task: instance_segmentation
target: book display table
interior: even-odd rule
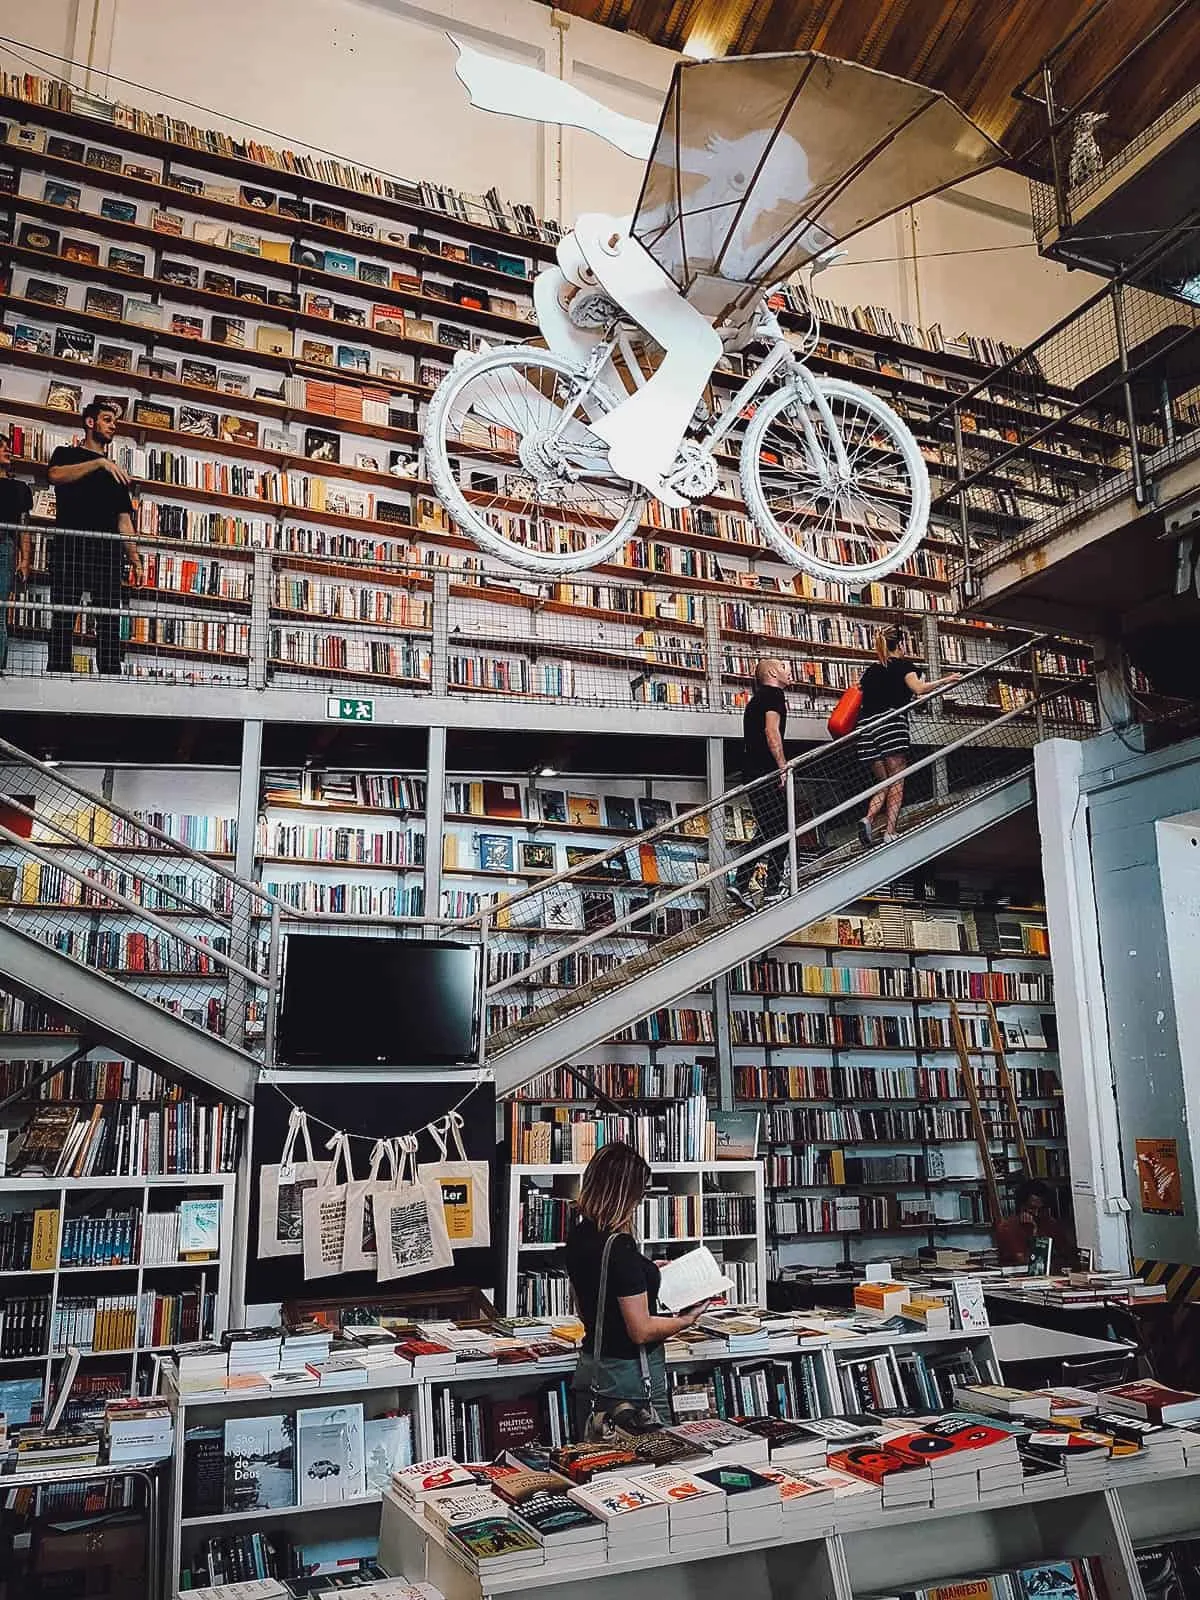
[[[387,1570],[436,1585],[449,1600],[536,1592],[569,1600],[657,1600],[694,1600],[735,1594],[742,1600],[841,1600],[914,1588],[1005,1568],[1088,1555],[1097,1559],[1110,1600],[1142,1600],[1134,1544],[1184,1537],[1200,1532],[1200,1469],[1154,1475],[1143,1471],[1123,1482],[1119,1463],[1103,1479],[1084,1487],[1035,1480],[967,1506],[860,1512],[833,1510],[827,1526],[789,1533],[765,1543],[698,1552],[692,1556],[663,1552],[649,1561],[588,1563],[563,1552],[536,1570],[478,1578],[450,1555],[444,1536],[392,1490],[384,1492],[379,1560]]]

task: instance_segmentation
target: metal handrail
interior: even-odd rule
[[[1069,691],[1060,688],[1007,712],[947,745],[939,747],[901,771],[875,783],[816,817],[802,819],[805,832],[814,831],[857,807],[874,795],[941,761],[1016,718],[1035,713]],[[486,999],[519,983],[570,954],[624,930],[642,915],[643,911],[632,911],[585,935],[563,950],[551,952],[485,991]],[[655,898],[656,910],[727,875],[732,862],[724,861],[710,867],[704,874],[672,887],[672,891]],[[780,839],[774,837],[761,841],[755,840],[754,847],[736,858],[738,866],[757,860],[778,848]],[[787,834],[794,890],[797,876],[796,827],[790,826]],[[1008,774],[995,780],[994,786],[1010,781],[1015,774]],[[730,796],[722,796],[715,804],[724,803]]]
[[[738,785],[647,831],[632,836],[623,843],[598,852],[572,867],[545,877],[502,901],[505,910],[562,883],[589,876],[595,864],[609,857],[624,853],[635,844],[647,844],[666,834],[679,832],[681,825],[739,797],[763,781],[761,776]],[[1008,651],[959,675],[955,684],[931,690],[906,706],[894,709],[872,720],[874,725],[881,726],[908,715],[915,705],[924,706],[945,694],[950,687],[959,688],[962,684],[993,671],[1009,659],[1046,641],[1050,634],[1031,635]],[[791,774],[827,755],[840,741],[819,744],[791,759],[784,770]],[[457,926],[471,926],[491,918],[499,907],[489,906],[457,922]],[[806,818],[806,831],[811,825]],[[852,732],[846,739],[857,736]]]

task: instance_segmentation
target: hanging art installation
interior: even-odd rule
[[[827,581],[854,585],[880,578],[907,561],[926,532],[930,501],[929,477],[918,443],[894,409],[857,383],[815,375],[805,364],[820,335],[811,307],[801,336],[786,336],[771,305],[777,288],[806,268],[813,274],[840,258],[839,244],[887,215],[997,163],[1003,152],[944,96],[915,83],[812,52],[677,64],[657,126],[615,113],[566,82],[454,41],[457,73],[479,109],[588,130],[647,164],[637,206],[630,217],[585,212],[557,244],[557,259],[534,280],[534,310],[545,347],[523,343],[458,355],[430,404],[424,436],[429,474],[453,519],[488,553],[518,568],[555,575],[608,561],[639,529],[650,497],[679,512],[722,491],[721,458],[736,456],[741,495],[760,538],[783,560]],[[718,407],[712,379],[720,360],[740,356],[747,374]]]

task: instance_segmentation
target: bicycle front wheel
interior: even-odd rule
[[[759,406],[747,429],[740,456],[740,475],[746,507],[770,545],[785,561],[831,583],[852,584],[877,580],[903,564],[918,546],[927,528],[930,500],[928,471],[914,436],[893,409],[871,392],[849,381],[809,378],[820,393],[843,446],[846,465],[841,467],[826,418],[801,387],[791,386],[776,391]]]
[[[611,474],[605,442],[594,432],[594,424],[620,402],[598,383],[586,381],[572,361],[533,346],[512,346],[480,354],[456,364],[437,389],[428,413],[424,434],[428,474],[453,520],[486,551],[509,564],[533,572],[552,575],[594,566],[608,559],[639,525],[646,496],[632,484]]]

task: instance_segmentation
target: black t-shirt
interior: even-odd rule
[[[866,669],[861,680],[862,702],[860,716],[865,719],[905,706],[915,697],[905,681],[907,675],[917,670],[914,662],[906,658],[890,658],[886,664],[875,664]]]
[[[743,722],[743,754],[742,773],[745,778],[762,775],[775,769],[776,763],[766,740],[765,719],[769,711],[778,712],[780,738],[785,734],[787,719],[787,703],[784,691],[777,686],[758,686],[744,709]]]
[[[18,523],[32,508],[33,501],[32,492],[28,484],[21,480],[3,476],[0,480],[0,541],[7,539],[15,541],[19,536],[15,531],[3,528],[4,524]]]
[[[114,533],[118,532],[118,518],[123,514],[132,515],[133,508],[129,490],[106,470],[98,469],[71,483],[55,484],[56,518],[59,528]],[[49,462],[49,468],[68,466],[97,459],[96,453],[80,447],[62,446],[54,451]]]
[[[620,1298],[646,1294],[650,1313],[656,1313],[660,1273],[658,1267],[641,1253],[631,1234],[617,1234],[610,1256],[601,1349],[601,1358],[637,1359],[638,1347],[631,1339],[625,1326],[619,1303]],[[600,1231],[593,1222],[576,1214],[566,1244],[566,1266],[586,1332],[585,1348],[590,1354],[595,1352],[595,1333],[602,1253],[608,1235]]]

